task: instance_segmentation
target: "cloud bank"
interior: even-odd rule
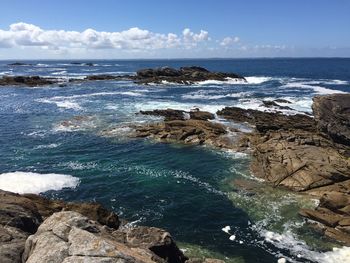
[[[97,31],[90,28],[80,32],[76,31],[56,30],[45,30],[35,25],[21,22],[10,25],[9,30],[0,30],[0,47],[4,48],[19,47],[40,47],[44,49],[50,49],[55,50],[64,48],[75,49],[73,48],[98,49],[112,49],[135,50],[150,50],[176,48],[188,48],[195,47],[200,43],[210,41],[209,35],[207,31],[202,30],[198,33],[194,33],[188,28],[184,29],[181,35],[171,33],[165,34],[152,32],[147,30],[134,27],[124,31],[116,32]]]

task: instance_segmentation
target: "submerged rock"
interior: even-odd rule
[[[144,69],[137,71],[137,75],[134,78],[136,82],[144,84],[152,83],[156,83],[169,82],[183,84],[191,84],[195,82],[208,80],[212,80],[225,81],[229,78],[238,79],[245,81],[245,78],[237,74],[231,73],[215,72],[211,72],[204,68],[196,66],[190,67],[181,67],[180,69],[176,69],[168,67],[157,68],[153,69]]]

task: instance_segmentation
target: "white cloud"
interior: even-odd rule
[[[160,33],[156,33],[136,27],[131,28],[127,30],[118,32],[110,32],[98,31],[89,28],[81,32],[76,31],[56,30],[45,30],[35,25],[20,22],[10,25],[9,30],[0,30],[0,47],[4,48],[15,47],[24,47],[28,46],[35,47],[39,47],[50,50],[65,49],[85,49],[112,49],[135,50],[150,50],[187,47],[195,47],[198,43],[207,41],[210,39],[207,31],[202,30],[198,33],[194,33],[190,29],[186,28],[181,37],[173,33],[164,34]]]
[[[239,37],[225,37],[220,43],[221,46],[229,46],[235,43],[237,43],[241,40],[240,39]]]

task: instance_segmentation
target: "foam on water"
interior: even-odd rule
[[[327,94],[342,93],[346,93],[346,92],[338,90],[331,89],[320,86],[316,86],[309,83],[311,82],[290,82],[292,83],[288,83],[280,87],[283,88],[288,88],[286,89],[292,88],[296,88],[313,90],[315,93],[320,94]]]
[[[58,108],[69,109],[78,110],[82,110],[82,107],[77,102],[70,100],[63,100],[45,99],[38,99],[37,101],[42,103],[55,104]]]
[[[17,172],[12,172],[0,174],[0,189],[17,193],[34,193],[36,194],[48,191],[49,190],[60,190],[64,188],[74,188],[79,184],[79,179],[70,175],[50,173],[48,174],[44,174],[29,172],[25,172],[15,171]]]

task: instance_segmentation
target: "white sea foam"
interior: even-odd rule
[[[225,107],[225,105],[215,104],[202,104],[184,103],[173,101],[146,101],[142,103],[136,103],[132,106],[136,109],[132,112],[143,110],[168,109],[167,108],[190,111],[191,109],[198,108],[201,110],[207,111],[213,113],[215,113]]]
[[[250,92],[242,92],[223,94],[217,94],[218,91],[212,91],[200,90],[198,91],[186,94],[185,94],[181,97],[184,99],[198,99],[215,100],[225,98],[239,98],[248,96],[252,93]]]
[[[293,255],[299,258],[303,258],[309,260],[320,263],[330,263],[349,262],[347,261],[350,257],[350,247],[335,248],[331,251],[325,252],[320,252],[312,250],[304,241],[297,239],[291,231],[287,231],[281,234],[275,232],[269,231],[265,231],[262,233],[266,242],[271,243],[277,247],[281,249],[288,249],[291,253]],[[293,262],[293,260],[290,261]]]
[[[246,81],[247,79],[248,84],[259,84],[272,80],[272,77],[260,76],[251,76],[249,77],[245,77]]]
[[[36,149],[49,149],[56,148],[61,144],[53,143],[51,144],[43,145],[39,145],[33,148]]]
[[[320,86],[311,85],[310,82],[291,82],[293,83],[288,83],[280,87],[281,88],[287,88],[287,89],[291,88],[306,89],[313,90],[315,93],[320,94],[327,94],[342,93],[346,93],[346,92],[338,90],[331,89]]]
[[[20,193],[34,193],[36,194],[50,190],[60,190],[64,188],[74,188],[79,184],[79,179],[70,175],[50,173],[48,174],[44,174],[29,172],[13,172],[0,174],[0,189],[13,192]]]

